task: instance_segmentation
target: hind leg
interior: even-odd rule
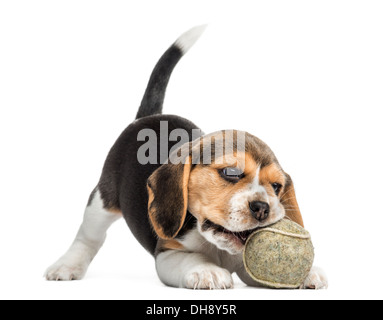
[[[63,281],[80,280],[84,277],[89,266],[103,244],[106,238],[106,233],[110,226],[122,216],[118,213],[114,213],[105,209],[99,191],[96,191],[86,209],[83,222],[77,235],[73,243],[65,255],[60,258],[57,262],[47,269],[45,276],[47,280],[54,281],[62,280]]]

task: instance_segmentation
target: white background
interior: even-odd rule
[[[316,1],[208,1],[155,0],[151,1],[68,1],[1,1],[0,6],[0,137],[1,141],[0,192],[1,202],[0,217],[0,298],[37,299],[327,299],[382,298],[382,225],[383,221],[382,198],[383,171],[382,166],[383,5],[381,1],[326,0]],[[164,111],[191,119],[206,132],[234,128],[248,131],[264,140],[273,149],[285,170],[292,175],[307,228],[311,233],[316,249],[316,263],[327,271],[330,283],[328,291],[281,291],[247,288],[236,279],[236,290],[202,292],[164,287],[157,278],[153,260],[134,239],[122,220],[111,228],[107,242],[91,266],[85,280],[80,282],[45,282],[42,277],[45,269],[65,252],[77,232],[89,194],[97,183],[107,153],[119,134],[134,118],[153,67],[164,51],[183,32],[201,23],[209,23],[209,28],[197,44],[179,64],[171,78]]]

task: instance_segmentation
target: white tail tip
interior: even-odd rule
[[[192,28],[191,30],[190,30],[184,33],[183,35],[179,37],[175,43],[176,46],[182,50],[183,54],[185,54],[197,41],[203,33],[207,27],[207,25],[203,25]]]

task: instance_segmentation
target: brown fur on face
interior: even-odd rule
[[[189,182],[189,209],[201,223],[206,219],[224,227],[230,225],[229,220],[235,218],[231,216],[232,211],[231,204],[234,195],[244,193],[249,194],[248,190],[251,189],[258,172],[258,168],[262,165],[257,163],[250,153],[239,153],[232,156],[223,157],[224,161],[223,164],[220,158],[219,164],[213,164],[210,166],[199,166],[193,170]],[[266,202],[271,198],[278,198],[272,186],[273,183],[285,184],[286,177],[278,164],[273,163],[259,169],[259,185],[266,191],[267,195],[260,195],[255,192],[244,198],[243,199],[245,209],[241,218],[241,222],[243,225],[243,230],[249,229],[258,223],[251,214],[248,203],[252,201],[262,201]],[[244,177],[236,183],[229,182],[220,175],[219,170],[227,167],[238,167],[243,171]]]
[[[252,215],[249,205],[250,201],[259,201],[270,202],[271,212],[270,217],[263,222],[262,226],[273,223],[282,218],[285,213],[284,208],[279,198],[295,194],[290,177],[283,171],[271,150],[260,140],[246,133],[246,140],[244,145],[239,145],[234,138],[234,145],[227,147],[225,133],[219,133],[206,136],[199,140],[182,147],[189,160],[186,164],[166,164],[161,167],[150,177],[148,185],[149,201],[149,214],[153,227],[161,239],[172,239],[177,236],[183,225],[187,210],[196,217],[200,225],[208,220],[231,231],[240,232],[252,229],[261,225]],[[236,183],[225,180],[219,170],[235,167],[240,169],[245,175]],[[293,220],[303,224],[296,200],[286,198],[287,214]],[[207,159],[202,147],[211,144],[210,157],[212,163],[207,164],[205,160]],[[280,195],[276,195],[272,183],[278,183],[283,186]],[[236,137],[240,133],[233,131],[232,136]],[[199,159],[198,164],[193,163],[195,159]],[[223,148],[214,148],[217,146],[226,146]],[[233,201],[237,204],[233,210]],[[231,226],[235,225],[234,231]]]
[[[227,239],[227,235],[215,231],[210,222],[232,232],[242,232],[274,223],[281,219],[286,215],[292,220],[304,226],[295,196],[288,200],[287,195],[293,195],[294,191],[290,177],[284,172],[271,150],[257,138],[247,134],[246,139],[245,152],[236,152],[232,154],[225,154],[212,158],[216,161],[207,166],[197,166],[190,174],[188,207],[190,212],[197,218],[201,227],[201,232],[214,230],[207,238],[217,238],[217,243],[225,243],[221,246],[226,246],[226,242],[219,239],[220,235]],[[270,213],[265,221],[258,221],[250,210],[249,203],[259,201],[268,203],[270,207]],[[228,181],[221,176],[220,169],[238,167],[244,175],[240,180],[234,183]],[[280,192],[276,193],[273,186],[276,182],[282,186]],[[231,245],[229,251],[234,252],[242,246]]]
[[[209,166],[197,166],[192,172],[189,181],[189,210],[201,223],[206,219],[220,225],[225,225],[230,213],[229,202],[233,194],[239,192],[247,186],[255,177],[257,165],[253,159],[248,154],[238,153],[237,154],[223,157],[217,160],[218,164],[213,163]],[[246,176],[237,183],[232,183],[223,179],[218,171],[227,167],[236,167],[241,168]]]
[[[278,183],[284,187],[286,183],[286,178],[284,173],[281,168],[276,164],[274,163],[270,165],[263,168],[262,169],[261,167],[259,180],[261,185],[266,189],[267,193],[270,197],[275,197],[275,196],[279,197],[283,192],[283,187],[279,195],[276,195],[274,190],[272,186],[273,183]]]

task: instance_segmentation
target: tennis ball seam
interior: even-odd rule
[[[270,232],[284,235],[296,238],[307,240],[311,239],[311,238],[310,234],[304,235],[302,235],[294,233],[286,232],[278,229],[270,228],[266,228],[255,231],[248,239],[247,241],[248,243],[250,239],[257,234],[263,232]]]

